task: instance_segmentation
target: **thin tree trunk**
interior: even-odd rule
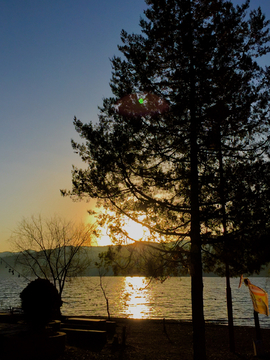
[[[111,319],[110,314],[109,304],[109,300],[106,294],[106,292],[103,286],[102,280],[102,276],[100,273],[99,277],[100,275],[100,286],[103,293],[104,297],[106,301],[106,306],[108,318],[109,321]]]
[[[229,266],[227,260],[226,262],[226,286],[227,306],[228,321],[229,333],[229,337],[230,351],[234,353],[235,353],[235,345],[234,332],[233,315],[232,298],[230,282]]]
[[[235,352],[234,326],[233,323],[233,313],[232,298],[230,282],[230,274],[229,265],[228,261],[229,253],[227,246],[227,220],[226,211],[225,188],[225,181],[223,167],[222,149],[221,144],[221,135],[220,124],[218,123],[218,149],[219,166],[220,176],[220,196],[222,209],[222,213],[223,233],[226,255],[225,271],[226,273],[226,288],[227,310],[228,319],[229,337],[230,352],[236,353]]]

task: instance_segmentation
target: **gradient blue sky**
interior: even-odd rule
[[[71,164],[80,165],[80,159],[73,153],[70,143],[71,138],[78,139],[72,123],[74,114],[84,122],[98,121],[98,106],[102,105],[102,98],[110,96],[109,81],[111,77],[111,65],[108,59],[118,54],[117,46],[120,42],[120,33],[123,28],[129,33],[140,33],[139,19],[146,7],[145,0],[0,0],[0,121],[0,252],[10,250],[9,238],[12,231],[23,217],[40,214],[46,218],[56,214],[65,218],[80,221],[87,221],[87,211],[94,203],[73,203],[70,199],[61,197],[59,189],[64,188],[71,189]],[[251,0],[251,8],[261,6],[264,13],[270,18],[270,0]],[[269,56],[263,60],[270,65]],[[243,1],[234,0],[237,5]]]

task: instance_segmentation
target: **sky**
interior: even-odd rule
[[[94,206],[94,199],[89,202],[75,202],[60,195],[60,189],[71,189],[71,173],[72,165],[81,166],[80,158],[74,154],[70,144],[71,139],[79,140],[73,125],[74,115],[85,123],[98,121],[98,106],[102,106],[102,99],[112,95],[109,85],[112,69],[109,59],[118,54],[117,44],[121,44],[120,33],[123,28],[129,33],[140,33],[139,20],[147,6],[143,0],[0,0],[0,172],[0,252],[11,250],[9,238],[20,221],[25,217],[41,215],[45,218],[57,215],[69,220],[88,222],[90,217],[86,211]],[[251,0],[251,8],[261,6],[263,12],[270,20],[270,0]],[[270,65],[270,56],[264,58],[264,63]],[[242,4],[241,0],[234,0],[234,4]]]

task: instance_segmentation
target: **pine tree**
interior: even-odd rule
[[[98,124],[84,124],[75,117],[74,122],[77,131],[86,143],[80,144],[73,141],[72,146],[88,166],[86,170],[74,168],[72,196],[97,198],[104,211],[99,215],[102,219],[107,214],[112,233],[119,241],[119,232],[124,239],[126,234],[120,227],[124,215],[148,228],[151,240],[172,242],[180,251],[187,253],[192,282],[192,302],[194,359],[206,359],[203,307],[203,290],[201,248],[216,238],[222,225],[219,149],[221,149],[224,176],[230,184],[229,169],[236,163],[244,167],[259,160],[264,161],[269,151],[268,133],[269,121],[269,70],[259,66],[257,59],[269,51],[267,44],[269,40],[268,25],[260,9],[251,12],[247,19],[248,0],[241,6],[234,7],[230,0],[146,0],[149,6],[140,22],[142,35],[121,33],[122,44],[119,48],[125,58],[113,57],[112,62],[113,72],[110,84],[114,97],[105,99],[100,112]]]
[[[269,162],[257,161],[253,164],[236,164],[227,169],[227,179],[226,192],[227,203],[226,210],[228,229],[227,242],[225,243],[222,238],[222,234],[218,234],[212,243],[208,242],[204,255],[204,265],[206,271],[212,271],[221,276],[225,275],[224,264],[227,252],[229,255],[228,260],[230,267],[230,272],[231,276],[239,276],[242,274],[251,274],[260,272],[262,265],[269,263],[270,259],[270,226],[269,217],[270,195]],[[209,220],[209,225],[212,229],[217,228],[217,219],[213,218]],[[237,180],[241,176],[241,181]]]

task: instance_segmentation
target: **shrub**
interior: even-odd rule
[[[40,329],[45,328],[49,321],[61,317],[60,308],[62,304],[61,298],[55,286],[48,280],[39,278],[29,283],[25,289],[21,292],[20,296],[25,319],[29,325],[36,329]]]

